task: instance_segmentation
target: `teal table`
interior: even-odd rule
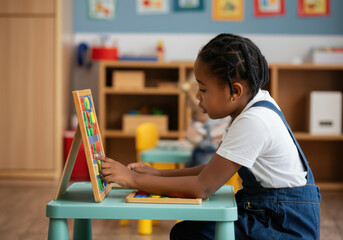
[[[91,219],[145,219],[168,220],[177,220],[181,219],[186,220],[216,221],[216,227],[215,240],[234,239],[234,221],[237,220],[237,209],[232,186],[225,185],[220,189],[207,201],[203,201],[201,205],[179,204],[156,204],[126,203],[125,199],[128,194],[132,192],[132,189],[128,189],[114,188],[103,201],[99,203],[95,203],[90,182],[80,182],[78,183],[73,183],[61,197],[59,200],[53,200],[48,203],[46,207],[46,216],[50,219],[48,237],[49,240],[63,240],[68,239],[68,234],[67,219],[74,219],[74,240],[79,239],[85,240],[92,239]]]
[[[142,162],[155,163],[159,162],[160,163],[169,163],[186,164],[189,159],[190,155],[191,156],[192,152],[191,150],[181,149],[173,149],[159,148],[158,147],[143,151],[141,153],[141,160]]]

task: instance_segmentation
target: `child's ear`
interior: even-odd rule
[[[232,84],[233,88],[233,92],[232,96],[233,100],[236,100],[242,96],[244,90],[244,86],[239,82],[235,82]]]

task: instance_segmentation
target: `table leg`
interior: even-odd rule
[[[74,228],[73,239],[76,240],[91,240],[92,238],[92,226],[91,219],[74,219]]]
[[[67,219],[62,219],[50,218],[49,224],[48,239],[49,240],[68,240],[68,228]]]
[[[234,222],[232,221],[222,222],[224,221],[218,221],[220,222],[216,222],[215,235],[215,240],[220,240],[224,239],[229,240],[233,240],[235,239]]]

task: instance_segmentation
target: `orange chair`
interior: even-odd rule
[[[235,195],[241,188],[242,190],[242,181],[238,174],[239,173],[235,173],[229,180],[226,184],[227,185],[231,185],[234,187],[234,191]]]

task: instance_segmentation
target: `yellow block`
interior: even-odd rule
[[[161,196],[159,195],[153,195],[153,194],[148,197],[153,198],[161,198]]]
[[[99,175],[99,171],[98,166],[97,164],[94,164],[96,169],[96,174]]]

